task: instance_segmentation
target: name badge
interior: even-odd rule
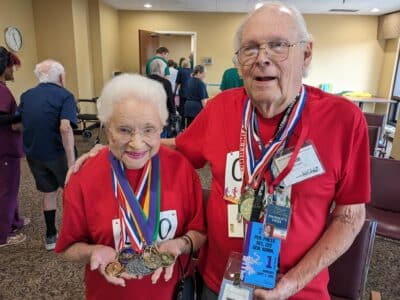
[[[228,152],[226,159],[225,180],[224,195],[224,199],[230,202],[235,203],[240,203],[240,196],[242,184],[242,173],[240,169],[239,156],[239,151]]]
[[[312,144],[308,143],[300,149],[299,153],[296,159],[293,167],[290,173],[285,177],[281,183],[286,186],[292,185],[310,178],[319,175],[326,173],[322,165]],[[288,153],[287,153],[275,158],[272,165],[272,169],[275,177],[286,167],[291,157],[293,149]]]
[[[288,232],[290,222],[291,214],[291,204],[290,200],[291,196],[291,185],[290,187],[277,188],[272,196],[272,201],[269,202],[265,210],[264,225],[264,235],[267,237],[273,237],[281,239],[286,239]]]
[[[232,238],[243,238],[244,236],[244,223],[242,218],[238,218],[239,215],[238,206],[237,204],[229,204],[227,205],[228,213],[228,236]]]
[[[276,283],[281,240],[276,238],[272,238],[264,236],[264,227],[262,223],[256,222],[250,222],[246,234],[243,253],[243,257],[241,269],[241,278],[246,284],[259,286],[260,287],[271,289],[275,287]]]
[[[220,290],[218,294],[218,300],[253,300],[253,287],[245,285],[240,279],[240,272],[242,261],[242,254],[235,252],[231,252],[227,262],[225,271]]]

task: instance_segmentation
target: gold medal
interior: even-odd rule
[[[167,267],[171,265],[175,262],[175,257],[172,253],[168,252],[160,252],[159,254],[161,259],[162,265],[163,267]]]
[[[241,215],[248,221],[250,220],[253,206],[254,202],[254,190],[250,188],[245,193],[241,195],[240,199],[239,210]]]
[[[124,267],[123,266],[120,262],[116,261],[114,262],[112,262],[106,265],[105,269],[105,273],[109,276],[112,276],[117,277],[124,271]]]
[[[153,246],[149,246],[151,247],[146,247],[142,255],[143,257],[144,263],[146,267],[152,270],[154,270],[162,266],[162,260],[161,260],[159,252],[157,248]]]

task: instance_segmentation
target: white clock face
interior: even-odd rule
[[[7,27],[5,31],[5,40],[8,47],[12,50],[16,52],[20,50],[22,46],[22,36],[20,32],[16,27],[10,26],[11,27]]]

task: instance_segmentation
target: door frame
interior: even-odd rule
[[[197,32],[187,31],[165,31],[155,30],[153,31],[162,35],[170,34],[173,35],[187,35],[191,36],[191,51],[193,54],[193,63],[194,67],[196,65],[197,57]]]

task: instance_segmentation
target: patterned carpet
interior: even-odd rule
[[[44,222],[41,207],[41,195],[36,191],[33,179],[24,158],[22,164],[22,173],[20,193],[20,213],[24,216],[30,217],[33,221],[21,231],[27,235],[27,240],[21,244],[0,249],[0,300],[39,299],[84,299],[84,278],[83,265],[75,264],[63,261],[52,252],[46,251],[44,247]],[[367,291],[371,289],[380,291],[383,299],[400,299],[400,266],[399,262],[400,252],[400,242],[387,239],[377,236],[367,284]],[[210,183],[209,169],[205,168],[199,171],[203,185],[208,187]],[[77,137],[78,150],[82,153],[91,147],[93,143],[85,141]],[[61,197],[58,206],[57,222],[60,223],[61,211]]]

